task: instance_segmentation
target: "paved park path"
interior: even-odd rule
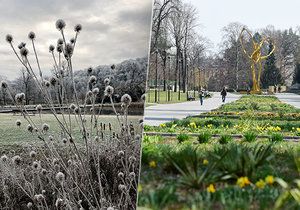
[[[214,92],[212,97],[208,99],[205,99],[202,107],[199,100],[194,101],[190,102],[186,102],[171,104],[160,104],[152,106],[146,107],[144,118],[144,124],[148,125],[157,126],[163,123],[171,121],[175,119],[181,119],[185,118],[189,116],[198,115],[201,113],[210,111],[217,108],[222,105],[221,97],[219,92]],[[226,103],[234,101],[240,98],[240,95],[228,93],[226,99]]]
[[[283,102],[287,103],[296,107],[296,108],[300,108],[300,95],[292,93],[279,93],[275,94],[277,98]]]

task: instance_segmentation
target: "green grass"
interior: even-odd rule
[[[178,97],[179,93],[177,92],[170,91],[170,101],[168,101],[168,92],[166,91],[159,91],[158,94],[158,102],[156,103],[163,104],[176,103],[183,102],[187,101],[187,94],[182,92],[180,92],[180,100],[178,100]],[[155,103],[155,91],[153,90],[151,90],[147,92],[147,103]],[[192,96],[194,96],[194,91],[189,91],[189,95]],[[195,93],[196,99],[197,100],[199,99],[197,90]]]
[[[28,123],[22,116],[18,116],[11,114],[0,114],[0,146],[18,145],[33,144],[37,142],[40,142],[35,135],[27,131],[27,127]],[[56,120],[52,114],[42,114],[42,123],[41,123],[40,119],[38,115],[32,116],[31,115],[31,119],[40,126],[44,123],[46,123],[50,126],[50,130],[46,136],[52,135],[56,135],[60,133],[61,129],[60,129]],[[99,117],[99,121],[106,124],[111,123],[114,130],[118,127],[117,122],[116,116],[104,115]],[[79,139],[80,137],[79,128],[76,124],[74,115],[71,119],[73,124],[72,129],[73,130],[75,139]],[[141,119],[141,116],[128,116],[129,120],[132,121],[136,128],[138,127],[139,119]],[[17,127],[15,123],[19,119],[22,123],[20,127]],[[89,120],[89,117],[86,118]],[[61,115],[60,118],[61,120]]]

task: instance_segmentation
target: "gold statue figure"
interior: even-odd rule
[[[262,70],[262,61],[270,56],[275,50],[275,45],[273,45],[273,48],[268,55],[264,56],[263,56],[261,51],[263,44],[269,42],[269,40],[271,39],[263,37],[261,41],[255,40],[253,36],[249,30],[245,28],[243,28],[240,34],[240,40],[242,48],[244,52],[250,60],[251,62],[252,82],[253,80],[252,92],[255,93],[259,93],[261,92],[260,87],[260,81]],[[246,51],[243,41],[243,37],[242,37],[245,32],[250,36],[252,43],[253,51],[250,56],[250,54]]]

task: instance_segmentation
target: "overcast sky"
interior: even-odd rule
[[[56,44],[57,39],[60,38],[60,33],[55,26],[56,19],[64,19],[66,23],[66,35],[69,40],[74,36],[73,26],[77,23],[82,24],[83,28],[78,39],[77,46],[73,57],[74,69],[80,69],[103,64],[111,64],[120,62],[126,59],[146,56],[148,52],[150,28],[151,20],[152,0],[50,0],[33,0],[29,1],[19,0],[0,0],[0,24],[1,28],[0,35],[0,75],[5,76],[9,79],[13,79],[20,74],[21,67],[5,39],[6,34],[12,34],[14,38],[14,43],[16,46],[22,41],[26,42],[30,53],[30,58],[33,59],[31,44],[27,38],[28,32],[33,31],[36,33],[36,45],[40,58],[42,69],[47,72],[53,66],[48,49],[50,44]]]
[[[296,28],[297,25],[300,25],[300,11],[299,13],[300,4],[300,0],[283,0],[285,1],[277,0],[184,0],[185,2],[189,2],[195,6],[199,12],[198,17],[198,23],[201,25],[198,27],[199,33],[211,40],[216,48],[218,43],[220,43],[222,36],[221,29],[231,22],[239,22],[246,25],[251,29],[258,29],[263,28],[269,25],[274,25],[276,29],[287,29],[291,27]]]

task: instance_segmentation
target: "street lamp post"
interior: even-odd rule
[[[178,76],[179,74],[178,83],[178,99],[180,102],[181,98],[180,93],[181,77],[181,71],[177,72],[179,73]],[[182,69],[182,65],[181,64],[183,63],[181,59],[179,61],[179,69],[178,67],[179,70]]]
[[[171,68],[171,57],[169,54],[168,58],[169,62],[168,75],[168,91],[167,89],[168,93],[168,101],[170,101],[170,92],[171,84],[171,80],[170,76],[171,76],[170,72]]]
[[[186,96],[188,100],[188,80],[189,82],[188,77],[189,64],[187,64],[186,67]]]

